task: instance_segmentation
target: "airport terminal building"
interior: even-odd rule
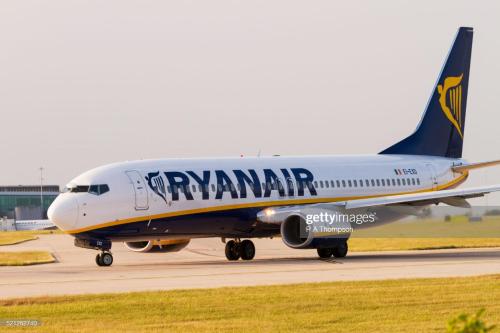
[[[45,185],[42,187],[39,185],[33,185],[31,186],[0,186],[0,217],[5,217],[8,219],[25,220],[34,219],[46,219],[48,208],[58,195],[60,190],[58,185]],[[41,211],[40,204],[43,197],[43,208]]]

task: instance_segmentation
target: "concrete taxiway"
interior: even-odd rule
[[[218,239],[205,239],[193,240],[186,249],[176,253],[137,253],[129,251],[121,244],[113,244],[114,264],[110,267],[97,267],[94,260],[96,252],[74,247],[72,237],[65,235],[42,235],[37,240],[11,246],[1,246],[0,251],[45,250],[52,252],[58,262],[52,264],[18,267],[0,267],[0,298],[9,298],[31,296],[159,290],[260,285],[312,282],[432,277],[469,276],[500,273],[500,248],[356,253],[352,252],[344,259],[318,260],[315,250],[294,250],[286,247],[280,239],[270,239],[255,240],[257,255],[253,261],[227,262],[224,255],[224,244]]]

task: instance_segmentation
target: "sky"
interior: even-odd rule
[[[421,116],[458,27],[471,25],[475,29],[465,130],[464,157],[471,161],[500,159],[500,19],[500,2],[496,1],[283,1],[186,1],[70,0],[32,1],[5,0],[0,3],[0,185],[39,184],[39,167],[44,166],[44,182],[62,186],[79,174],[96,166],[119,161],[154,158],[235,156],[268,155],[366,154],[377,153],[413,132]],[[466,186],[500,183],[500,167],[473,172]]]

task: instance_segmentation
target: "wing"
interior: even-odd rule
[[[312,209],[329,210],[337,208],[342,208],[346,210],[353,209],[397,205],[403,205],[418,206],[430,204],[444,203],[452,206],[467,207],[469,206],[466,200],[469,198],[480,197],[492,192],[500,191],[500,185],[493,185],[491,186],[480,187],[465,189],[457,189],[437,191],[431,191],[419,193],[399,195],[392,195],[369,198],[327,203],[314,204],[295,206],[286,206],[269,208],[265,209],[257,214],[257,219],[262,222],[269,223],[281,223],[291,214],[301,213]]]
[[[500,191],[500,185],[489,186],[465,189],[457,189],[437,191],[433,191],[411,194],[378,197],[372,198],[346,201],[341,204],[347,209],[372,207],[375,206],[400,205],[402,204],[413,205],[436,204],[440,202],[452,205],[451,203],[463,201],[469,198],[480,197],[492,192]]]

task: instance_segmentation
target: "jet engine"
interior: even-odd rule
[[[330,248],[334,248],[340,244],[344,244],[350,235],[348,231],[349,225],[336,225],[337,229],[333,230],[330,226],[326,225],[322,229],[321,225],[316,224],[314,225],[308,224],[305,219],[301,214],[293,214],[286,218],[281,225],[281,234],[283,242],[289,247],[296,249]],[[342,232],[338,231],[342,228]]]
[[[176,239],[174,240],[170,239],[168,240],[157,240],[143,241],[129,242],[125,242],[126,247],[130,250],[136,252],[177,252],[181,250],[186,247],[189,243],[191,239]]]

